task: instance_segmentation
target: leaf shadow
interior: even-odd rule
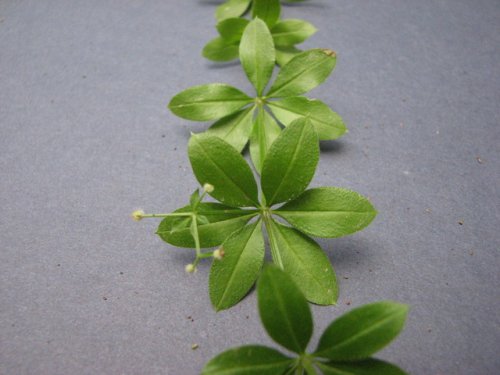
[[[309,7],[321,9],[326,9],[327,7],[325,4],[316,2],[312,0],[308,1],[302,2],[289,3],[286,3],[282,2],[281,6],[285,7],[296,8],[305,7]]]
[[[320,141],[320,151],[323,153],[338,153],[343,151],[344,145],[342,142],[335,140],[327,140],[325,141]]]
[[[235,59],[235,60],[227,62],[210,62],[206,65],[208,69],[213,70],[223,69],[240,65],[240,61],[237,59]]]
[[[196,134],[204,132],[209,128],[210,124],[209,122],[198,122],[193,124],[193,123],[175,127],[174,131],[176,135],[178,135],[184,139],[185,139],[189,140],[191,136],[192,133]]]
[[[225,1],[221,0],[199,0],[198,3],[204,6],[216,6],[221,4]]]
[[[379,246],[371,239],[359,235],[355,236],[350,236],[334,239],[316,239],[316,240],[325,252],[333,266],[339,270],[346,269],[352,270],[359,269],[365,269],[367,264],[372,263],[371,260],[376,253]]]

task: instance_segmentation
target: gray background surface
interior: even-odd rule
[[[254,293],[231,310],[215,314],[210,307],[207,290],[208,263],[195,275],[185,275],[183,266],[192,260],[192,252],[167,245],[154,235],[155,221],[133,222],[128,215],[134,208],[164,212],[182,206],[196,186],[185,151],[190,131],[202,131],[207,125],[180,120],[165,108],[172,95],[192,85],[220,81],[251,91],[239,64],[215,65],[200,57],[202,46],[215,35],[213,14],[217,1],[1,0],[0,11],[0,374],[196,374],[207,360],[227,347],[249,343],[271,343],[259,322]],[[325,143],[314,186],[331,185],[352,188],[370,197],[380,212],[376,221],[366,230],[346,238],[320,241],[335,266],[341,285],[338,307],[314,307],[316,330],[313,344],[331,319],[360,304],[383,299],[399,300],[412,306],[407,327],[396,343],[379,355],[414,374],[498,374],[499,357],[500,131],[500,2],[496,0],[312,0],[305,5],[284,7],[284,17],[308,19],[321,30],[304,46],[332,48],[338,52],[338,65],[331,79],[310,94],[330,104],[346,120],[351,133],[336,142]]]

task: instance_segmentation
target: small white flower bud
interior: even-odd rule
[[[224,256],[225,253],[224,252],[223,248],[219,248],[213,252],[213,255],[214,259],[221,260]]]
[[[188,273],[194,273],[196,271],[196,267],[192,264],[187,264],[185,267],[185,271]]]
[[[136,221],[140,221],[143,217],[144,214],[145,216],[145,212],[142,210],[135,210],[131,215],[132,219]]]
[[[204,191],[208,193],[210,193],[214,191],[214,186],[208,183],[205,183],[203,186]]]

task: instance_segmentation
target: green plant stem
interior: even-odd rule
[[[167,214],[144,214],[140,216],[143,218],[156,218],[175,217],[187,217],[192,216],[192,213],[169,213]]]
[[[313,365],[309,357],[304,357],[301,363],[304,369],[307,373],[309,375],[318,375],[318,373],[316,369]]]
[[[193,227],[193,236],[195,243],[196,254],[196,258],[193,264],[196,267],[199,262],[201,258],[202,253],[201,252],[201,248],[200,244],[198,228],[197,217],[196,213],[192,213]]]

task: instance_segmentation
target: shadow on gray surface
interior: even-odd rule
[[[344,237],[346,238],[330,239],[315,239],[319,244],[328,257],[334,267],[348,267],[353,270],[362,265],[368,264],[371,262],[370,258],[376,253],[379,247],[373,240],[369,240],[362,237],[355,238],[351,236]]]
[[[326,141],[320,141],[320,151],[323,153],[339,153],[343,151],[344,147],[343,143],[339,141],[333,140],[330,140]]]
[[[213,70],[223,69],[240,65],[240,64],[239,60],[237,60],[226,62],[209,62],[211,61],[205,59],[208,63],[206,66],[208,69]]]

